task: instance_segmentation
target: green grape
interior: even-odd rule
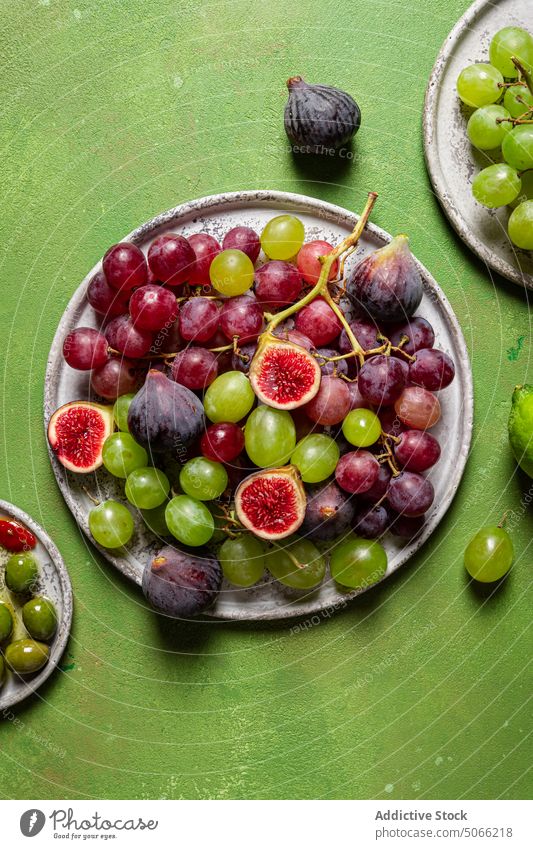
[[[172,535],[182,543],[189,546],[195,547],[203,545],[210,540],[214,532],[214,519],[206,505],[196,499],[186,495],[178,495],[171,499],[166,507],[165,516],[167,526]]]
[[[531,168],[533,168],[533,125],[522,124],[515,127],[506,135],[502,144],[502,153],[505,160],[508,164],[519,171]]]
[[[291,463],[297,467],[300,472],[302,479],[305,483],[317,483],[323,481],[331,475],[335,469],[340,456],[340,450],[335,440],[324,434],[311,434],[299,441],[291,457]]]
[[[105,548],[118,548],[126,544],[133,537],[134,523],[130,512],[126,506],[113,500],[106,500],[89,512],[89,529],[95,541]]]
[[[476,110],[471,116],[467,125],[467,134],[470,141],[478,150],[491,150],[500,146],[507,132],[511,130],[512,126],[511,121],[502,119],[510,119],[510,114],[506,109],[498,105],[490,105]]]
[[[502,74],[490,64],[480,63],[468,66],[462,70],[457,80],[457,91],[460,98],[467,105],[478,108],[494,103],[499,99],[502,90],[500,86],[503,82]]]
[[[216,502],[210,503],[212,504],[207,505],[213,517],[214,523],[214,532],[210,540],[210,544],[220,544],[228,538],[225,528],[228,526],[228,520],[221,512],[220,505]]]
[[[265,226],[261,235],[261,245],[265,253],[270,259],[279,260],[288,260],[294,257],[303,245],[305,237],[305,231],[303,223],[294,216],[286,214],[271,219]]]
[[[343,586],[352,589],[360,589],[370,586],[380,580],[385,575],[387,567],[387,556],[383,547],[379,542],[362,539],[350,534],[344,538],[332,551],[330,559],[330,568],[333,579]]]
[[[129,433],[119,431],[112,434],[105,440],[102,451],[103,464],[108,471],[114,476],[120,478],[126,478],[135,470],[146,465],[148,461],[148,455],[144,448],[137,443]]]
[[[246,453],[253,463],[262,468],[281,466],[287,462],[296,445],[296,432],[294,422],[289,412],[272,408],[263,405],[256,408],[249,416],[244,429]]]
[[[0,644],[6,640],[11,636],[13,629],[13,616],[9,607],[4,602],[0,602]]]
[[[129,432],[128,421],[128,413],[131,402],[135,396],[134,393],[129,393],[118,397],[113,408],[113,414],[115,422],[120,431]]]
[[[527,200],[523,202],[511,213],[508,224],[508,233],[511,240],[517,247],[527,250],[533,250],[533,200]]]
[[[510,570],[514,557],[514,551],[512,541],[507,531],[499,526],[487,526],[477,532],[466,547],[464,555],[464,565],[471,577],[480,582],[489,583],[499,580]]]
[[[228,485],[228,477],[225,467],[219,462],[213,461],[202,456],[198,456],[185,463],[180,474],[180,487],[188,495],[203,501],[210,501],[216,499],[224,492]]]
[[[241,371],[230,371],[219,375],[207,389],[204,396],[204,407],[206,415],[212,422],[237,422],[246,417],[255,402],[255,394],[247,377]]]
[[[160,537],[168,536],[169,532],[168,528],[166,524],[165,515],[166,506],[168,502],[166,500],[160,505],[151,509],[141,509],[141,514],[144,521],[149,530],[157,536]]]
[[[152,509],[162,504],[166,499],[170,490],[170,484],[168,478],[161,470],[151,467],[142,467],[136,469],[127,477],[125,489],[125,493],[128,500],[133,506],[143,509]]]
[[[527,86],[517,84],[506,89],[503,103],[512,118],[518,118],[528,110],[533,108],[533,95],[529,90]]]
[[[515,169],[505,163],[498,163],[487,167],[478,173],[472,183],[472,194],[478,202],[489,208],[494,208],[506,205],[513,201],[521,191],[521,180]]]
[[[242,534],[235,538],[227,538],[220,548],[217,555],[225,577],[232,584],[242,587],[249,587],[256,583],[263,575],[265,567],[265,556],[268,548],[263,541],[249,534]]]
[[[380,437],[382,430],[380,419],[375,413],[367,409],[357,408],[348,413],[343,422],[342,426],[342,430],[345,437],[352,445],[359,447],[366,447],[374,444]]]
[[[283,584],[296,589],[305,590],[318,586],[324,578],[326,569],[326,560],[317,547],[310,540],[296,537],[292,537],[284,544],[278,544],[266,554],[267,567],[273,576]]]
[[[507,78],[514,79],[518,77],[518,71],[511,59],[514,55],[531,74],[533,70],[533,37],[524,29],[513,26],[509,26],[502,29],[493,36],[489,48],[489,56],[491,64],[495,67]]]
[[[254,265],[248,256],[242,251],[235,249],[229,249],[221,252],[212,260],[209,270],[210,279],[213,286],[217,291],[226,296],[234,296],[242,294],[251,288],[254,280]]]

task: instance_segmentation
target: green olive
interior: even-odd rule
[[[32,599],[25,604],[22,609],[22,616],[24,624],[31,637],[37,640],[41,640],[46,642],[52,639],[57,627],[57,615],[54,606],[50,600],[41,596]]]
[[[4,659],[0,654],[0,687],[2,687],[4,683],[5,677],[5,664]]]
[[[13,629],[13,617],[9,608],[4,602],[0,602],[0,643],[8,639],[12,633]]]
[[[7,587],[13,592],[18,593],[25,593],[30,590],[37,578],[38,574],[38,569],[37,564],[32,554],[28,553],[22,553],[18,554],[13,554],[7,561],[5,572],[5,579]]]
[[[23,639],[10,643],[5,650],[5,659],[9,666],[17,673],[21,675],[31,674],[38,671],[47,663],[49,656],[49,647],[45,644],[29,639]]]

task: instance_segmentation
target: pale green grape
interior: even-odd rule
[[[184,544],[195,547],[203,545],[210,540],[214,532],[214,519],[207,506],[200,501],[187,495],[177,495],[167,504],[165,512],[166,523],[169,530],[174,537]]]
[[[129,432],[128,417],[129,408],[132,401],[135,396],[134,393],[129,393],[118,397],[113,408],[113,413],[115,422],[120,431]]]
[[[245,437],[245,448],[249,458],[256,465],[262,468],[281,466],[287,462],[296,445],[296,434],[294,422],[289,412],[272,408],[263,405],[256,408],[250,415],[246,423],[244,431]]]
[[[378,581],[385,575],[387,567],[387,556],[383,547],[379,542],[362,539],[350,534],[334,547],[330,559],[330,568],[332,576],[342,586],[353,589],[358,589],[370,586]]]
[[[533,38],[530,33],[519,27],[510,26],[502,29],[493,36],[489,48],[489,56],[491,64],[495,67],[507,78],[514,79],[518,77],[518,72],[510,57],[516,56],[530,73],[533,71]]]
[[[302,479],[305,483],[317,483],[323,481],[331,475],[335,469],[340,456],[340,450],[335,440],[324,434],[311,434],[299,441],[291,457],[291,463],[297,467],[300,472]]]
[[[129,433],[119,431],[112,434],[105,440],[102,451],[103,464],[108,471],[114,476],[120,478],[126,478],[136,469],[146,466],[148,461],[148,455],[144,448],[137,443]]]
[[[503,82],[502,74],[490,64],[480,63],[468,66],[462,70],[457,80],[457,91],[460,98],[465,104],[475,107],[481,107],[497,102],[503,90],[499,87]]]
[[[226,296],[234,296],[242,294],[251,288],[254,280],[254,265],[248,256],[242,251],[235,249],[229,249],[221,252],[212,260],[209,270],[210,279],[213,286],[217,291]]]
[[[95,541],[105,548],[117,548],[127,544],[133,535],[134,523],[130,512],[126,506],[113,500],[106,500],[89,512],[89,529]]]
[[[137,508],[146,509],[152,509],[162,504],[166,499],[170,490],[170,484],[168,478],[161,470],[150,467],[143,467],[135,470],[129,475],[126,481],[125,492],[128,501]]]
[[[202,456],[199,456],[188,461],[183,467],[180,474],[180,487],[188,495],[203,501],[215,500],[224,492],[228,485],[228,477],[225,467],[219,462],[213,461]]]
[[[293,537],[284,544],[278,544],[267,553],[266,560],[267,567],[273,576],[282,583],[292,588],[304,590],[313,588],[319,585],[325,576],[326,560],[317,547],[310,540]]]
[[[375,413],[367,409],[362,408],[358,408],[348,413],[343,422],[342,426],[342,430],[345,437],[352,445],[359,447],[366,447],[374,444],[380,437],[382,430],[380,419]]]
[[[500,146],[505,136],[512,128],[512,123],[508,120],[503,120],[511,118],[509,112],[501,106],[497,105],[490,105],[476,110],[471,116],[467,125],[467,134],[470,141],[474,146],[480,150],[491,150]]]
[[[230,371],[219,375],[207,389],[204,396],[204,407],[206,415],[212,422],[237,422],[244,418],[250,411],[255,401],[255,395],[247,376],[239,371]]]
[[[165,513],[167,501],[166,500],[161,504],[155,508],[147,509],[141,509],[141,515],[146,525],[156,536],[161,537],[168,536],[169,532],[165,518]]]
[[[533,168],[533,125],[524,124],[516,126],[506,135],[502,144],[502,150],[503,156],[507,163],[518,171]]]
[[[513,201],[521,191],[521,180],[515,169],[505,163],[498,163],[487,167],[477,174],[472,183],[472,194],[478,202],[489,208],[494,208],[506,205]]]
[[[533,95],[529,90],[527,86],[521,85],[514,85],[506,89],[504,97],[504,106],[513,118],[517,118],[524,114],[529,108],[533,109]]]
[[[517,247],[528,250],[533,250],[533,200],[527,200],[523,202],[511,213],[508,224],[508,233],[511,240]]]
[[[229,582],[237,586],[246,587],[252,586],[262,577],[265,567],[265,556],[268,548],[263,541],[249,534],[242,534],[235,538],[227,538],[218,551],[218,556],[224,575]]]
[[[514,552],[512,541],[507,531],[499,526],[487,526],[476,533],[469,543],[465,551],[464,558],[465,567],[471,577],[480,582],[488,583],[499,580],[508,572],[513,562]]]
[[[286,214],[271,219],[265,226],[261,235],[261,245],[264,252],[270,259],[279,260],[288,260],[295,256],[302,246],[305,238],[305,231],[303,223],[294,216]]]

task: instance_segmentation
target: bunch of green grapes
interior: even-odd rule
[[[491,209],[511,204],[514,208],[508,221],[508,233],[513,244],[522,249],[533,250],[533,200],[523,196],[522,174],[533,168],[533,36],[524,29],[508,26],[496,33],[490,43],[489,52],[490,63],[477,63],[464,68],[457,79],[457,91],[460,98],[466,105],[475,109],[468,120],[467,135],[473,146],[482,151],[489,151],[488,157],[494,161],[477,174],[472,183],[472,194],[478,202]]]

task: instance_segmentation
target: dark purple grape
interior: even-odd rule
[[[242,428],[235,423],[223,422],[212,424],[208,427],[202,437],[200,445],[203,456],[215,461],[226,463],[230,463],[241,453],[244,448],[244,434]]]
[[[317,489],[311,490],[308,495],[304,521],[299,532],[300,536],[305,536],[311,539],[322,540],[330,540],[338,537],[347,532],[351,526],[355,508],[351,500],[333,481]]]
[[[416,353],[414,361],[409,364],[409,379],[413,384],[421,386],[430,391],[436,391],[447,387],[452,381],[455,375],[455,367],[452,359],[446,353],[436,349],[422,349]]]
[[[356,319],[350,322],[350,328],[359,343],[364,350],[371,350],[378,347],[384,343],[376,338],[381,331],[375,323],[361,319]],[[343,329],[340,335],[338,345],[340,353],[348,353],[354,350],[345,329]]]
[[[224,237],[222,246],[224,250],[233,249],[239,250],[244,253],[255,263],[259,255],[261,248],[260,238],[256,232],[251,228],[244,226],[237,226],[228,231]]]
[[[233,353],[232,358],[232,366],[233,370],[240,371],[247,374],[249,370],[251,362],[257,348],[257,345],[255,342],[249,343],[239,347],[239,353]]]
[[[218,560],[207,552],[197,551],[193,554],[168,545],[161,549],[144,570],[142,585],[143,593],[151,605],[158,611],[169,616],[177,618],[195,616],[210,607],[216,600],[222,581],[222,572]]]
[[[195,252],[186,238],[180,235],[172,233],[166,233],[156,238],[148,250],[148,263],[157,280],[174,287],[182,284],[189,279],[194,270],[196,259]]]
[[[190,347],[177,354],[173,362],[171,372],[172,380],[190,389],[198,390],[206,388],[217,377],[218,371],[217,359],[214,353],[204,348],[198,347]]]
[[[394,450],[396,458],[399,463],[405,470],[420,473],[430,468],[439,460],[441,452],[440,446],[436,438],[424,431],[414,430],[408,430],[401,435],[399,443],[395,445]]]
[[[250,295],[242,295],[225,300],[220,313],[220,326],[222,331],[229,340],[238,337],[239,344],[250,342],[256,339],[262,331],[264,327],[263,311],[256,298]]]
[[[180,311],[180,334],[185,341],[192,341],[198,344],[211,340],[217,330],[219,325],[220,307],[217,301],[209,297],[191,297],[182,305]]]
[[[297,268],[289,262],[278,260],[271,260],[256,270],[255,275],[255,293],[258,300],[264,309],[270,310],[289,305],[297,301],[302,291],[302,278]]]
[[[392,474],[388,465],[384,464],[380,464],[378,474],[375,483],[367,490],[361,494],[361,498],[365,503],[374,504],[382,498],[386,494]]]
[[[67,335],[63,344],[63,356],[68,365],[75,369],[86,371],[103,366],[107,361],[109,356],[107,339],[102,333],[95,329],[87,327],[78,327]]]
[[[91,388],[101,397],[111,401],[124,394],[135,392],[140,382],[140,372],[136,363],[122,357],[112,357],[102,366],[91,373]]]
[[[367,507],[360,510],[356,513],[353,525],[354,531],[363,538],[370,539],[375,539],[383,535],[390,525],[390,521],[387,509],[382,505],[372,507]]]
[[[102,261],[102,267],[108,284],[115,289],[123,291],[129,291],[136,287],[145,285],[147,281],[148,270],[145,256],[137,246],[129,242],[121,242],[108,249]]]
[[[376,355],[367,360],[361,368],[358,378],[359,391],[368,402],[376,407],[392,405],[401,394],[406,382],[406,376],[407,368],[398,359],[384,355]]]
[[[130,298],[129,309],[134,325],[138,328],[150,331],[160,331],[163,327],[172,325],[178,314],[178,305],[174,294],[160,285],[148,284],[135,290]]]
[[[359,494],[368,491],[376,482],[379,473],[380,465],[376,459],[369,451],[363,450],[357,450],[345,454],[340,458],[335,471],[336,481],[343,490],[352,494]]]
[[[290,342],[304,348],[309,351],[314,347],[312,341],[304,334],[294,329],[291,329],[282,323],[273,330],[275,336]]]
[[[89,303],[97,313],[107,318],[112,318],[128,311],[128,307],[129,293],[118,291],[109,285],[102,270],[98,271],[92,278],[88,285],[87,292],[87,299]]]
[[[405,471],[391,478],[387,494],[387,499],[394,512],[410,517],[422,516],[430,508],[434,499],[434,490],[430,481],[417,473]]]
[[[344,360],[336,360],[331,362],[321,358],[329,358],[338,356],[338,351],[331,349],[324,348],[316,350],[317,360],[323,375],[343,374],[348,375],[348,363]]]
[[[149,352],[154,340],[154,335],[152,332],[136,327],[129,316],[123,315],[115,318],[105,327],[105,336],[111,348],[127,357],[135,359],[145,356]]]
[[[401,346],[403,351],[411,355],[421,349],[428,349],[433,347],[435,339],[435,335],[432,326],[427,320],[420,316],[414,316],[407,322],[405,322],[395,328],[389,335],[389,339],[394,346],[398,346],[403,337],[408,337],[408,341]]]
[[[379,416],[382,426],[382,430],[384,434],[390,434],[394,436],[398,436],[409,428],[401,420],[393,407],[389,407],[379,410]]]
[[[425,522],[425,518],[423,515],[415,517],[409,517],[401,515],[393,517],[390,529],[393,534],[400,537],[408,539],[412,538],[420,532]]]
[[[212,261],[216,255],[221,252],[221,247],[217,240],[209,234],[204,233],[200,233],[189,236],[188,241],[194,252],[195,256],[195,262],[189,277],[189,283],[193,286],[211,286],[209,270]]]
[[[169,353],[173,354],[179,351],[182,345],[182,341],[179,329],[179,316],[169,327],[165,326],[154,334],[154,340],[151,347],[150,352],[156,354],[165,353]]]

